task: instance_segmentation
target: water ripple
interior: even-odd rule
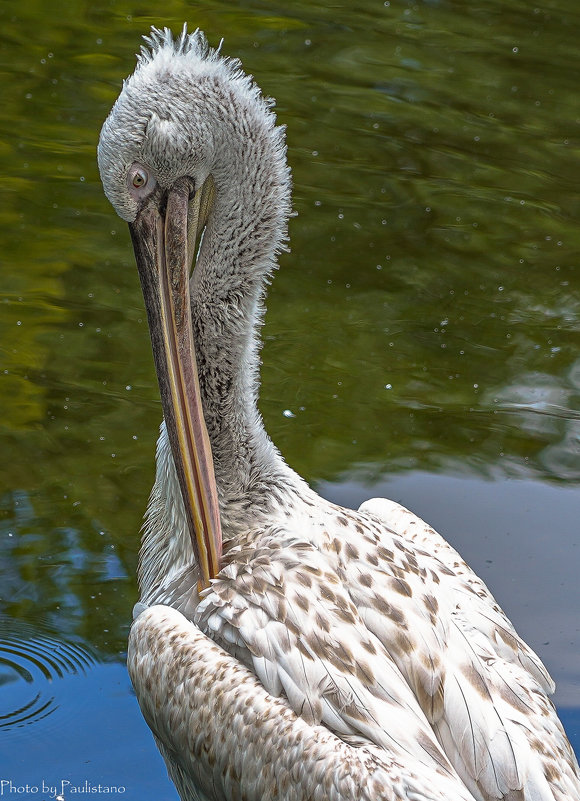
[[[84,674],[98,661],[84,646],[74,642],[63,640],[20,621],[0,619],[0,731],[27,726],[51,715],[59,706],[58,697],[59,691],[57,683],[68,676]]]

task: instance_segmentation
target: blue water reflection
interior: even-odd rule
[[[164,801],[173,801],[179,797],[168,779],[164,765],[150,732],[142,718],[124,666],[116,663],[94,663],[89,670],[74,675],[69,673],[52,681],[50,689],[51,715],[37,718],[31,726],[24,721],[7,731],[0,731],[0,781],[6,782],[2,796],[53,799],[57,796],[43,787],[56,789],[58,795],[64,787],[64,798],[75,797],[101,785],[101,793],[93,790],[91,794],[121,797],[130,801],[155,798]],[[15,700],[13,689],[0,684],[0,702],[2,711]],[[31,788],[30,793],[20,793],[11,789],[27,786]],[[2,659],[4,655],[0,649],[0,679],[2,675]],[[31,691],[39,689],[28,686]]]

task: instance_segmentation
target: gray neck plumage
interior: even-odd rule
[[[276,265],[277,254],[285,245],[290,204],[290,183],[282,128],[273,127],[273,115],[264,108],[257,114],[255,108],[239,101],[235,122],[222,133],[223,141],[218,141],[212,173],[216,190],[214,207],[210,215],[192,280],[192,317],[204,414],[212,448],[217,485],[223,513],[227,516],[229,507],[263,494],[287,469],[265,432],[257,405],[259,350],[257,331],[263,316],[263,299],[266,283]]]

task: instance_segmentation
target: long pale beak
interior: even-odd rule
[[[219,571],[222,543],[218,501],[211,448],[203,414],[192,330],[189,278],[197,239],[205,223],[211,202],[211,186],[207,181],[190,200],[191,180],[184,178],[178,180],[168,192],[164,212],[161,194],[157,192],[129,226],[146,306],[163,410],[189,524],[192,544],[200,569],[200,584],[206,588]]]

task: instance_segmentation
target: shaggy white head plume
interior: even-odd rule
[[[124,83],[123,89],[102,129],[98,149],[98,162],[105,193],[119,215],[128,222],[134,221],[138,210],[138,203],[127,190],[127,174],[133,162],[142,162],[152,169],[158,183],[165,189],[184,174],[195,178],[197,187],[219,166],[219,154],[232,146],[228,136],[236,134],[232,129],[232,104],[243,112],[237,121],[242,128],[262,131],[278,151],[280,177],[285,178],[287,198],[284,211],[289,212],[289,177],[285,162],[284,128],[275,126],[272,99],[264,98],[252,78],[244,73],[239,60],[221,56],[218,49],[211,48],[201,30],[188,35],[186,24],[180,36],[174,40],[170,30],[153,28],[149,36],[144,37],[148,47],[142,46],[135,71]]]

